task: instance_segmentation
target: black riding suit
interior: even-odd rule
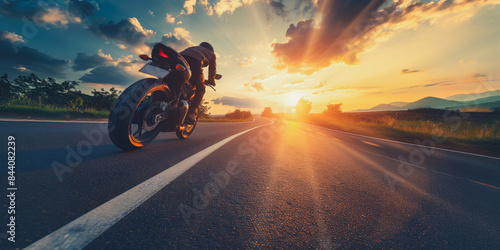
[[[200,46],[194,46],[186,49],[180,53],[186,60],[190,67],[192,75],[189,81],[191,85],[196,86],[195,96],[189,108],[188,114],[192,114],[200,104],[206,91],[206,87],[204,82],[203,67],[208,67],[208,79],[207,84],[215,86],[216,64],[216,58],[215,53],[204,47]]]

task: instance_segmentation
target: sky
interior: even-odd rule
[[[207,88],[206,98],[213,114],[223,114],[236,108],[248,110],[258,114],[266,107],[271,107],[274,112],[293,112],[293,107],[301,97],[312,101],[312,112],[321,112],[330,103],[342,103],[344,111],[370,108],[382,103],[415,101],[428,96],[443,98],[458,94],[477,93],[500,89],[500,0],[444,0],[438,1],[410,0],[394,1],[372,0],[184,0],[119,1],[87,0],[24,0],[4,1],[0,2],[0,74],[8,73],[10,80],[21,74],[34,73],[41,77],[52,77],[58,80],[75,80],[80,82],[79,89],[87,93],[94,89],[114,87],[121,90],[147,75],[137,72],[145,63],[138,58],[138,54],[150,54],[152,45],[161,42],[179,51],[207,40],[214,46],[217,57],[217,71],[224,76],[217,82],[216,91]]]

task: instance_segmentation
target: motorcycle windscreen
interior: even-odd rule
[[[171,70],[167,70],[154,66],[150,64],[146,64],[144,67],[139,70],[139,72],[140,72],[155,76],[161,79],[162,79],[166,76],[171,72]]]

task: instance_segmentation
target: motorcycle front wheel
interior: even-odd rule
[[[161,130],[161,120],[158,114],[162,112],[162,107],[174,99],[173,98],[168,86],[164,85],[160,80],[152,78],[143,79],[131,85],[122,93],[113,106],[108,121],[108,133],[114,145],[123,150],[134,150],[145,146],[155,139]]]

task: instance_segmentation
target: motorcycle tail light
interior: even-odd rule
[[[166,58],[169,58],[167,54],[161,49],[159,51],[159,56]]]
[[[179,64],[178,64],[175,66],[176,70],[181,71],[185,71],[186,69],[183,65]]]

